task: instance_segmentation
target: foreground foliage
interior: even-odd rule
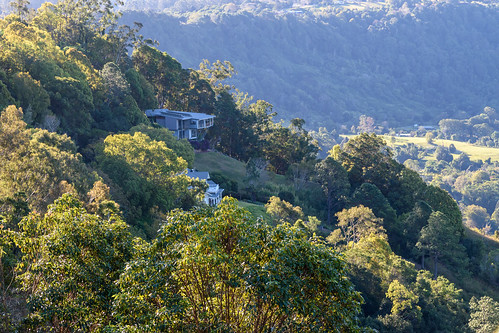
[[[297,228],[282,224],[275,228],[254,220],[247,212],[237,207],[236,200],[226,198],[216,210],[201,209],[190,212],[173,211],[163,226],[157,239],[143,249],[142,256],[128,265],[119,281],[123,292],[117,296],[115,305],[119,311],[122,327],[135,330],[174,330],[201,331],[264,332],[273,331],[284,332],[301,330],[307,332],[352,330],[356,328],[361,299],[345,276],[345,264],[333,251],[317,240],[307,241],[306,234]],[[149,281],[144,285],[144,272],[148,272]],[[177,299],[176,307],[168,309],[165,305],[174,303]],[[158,296],[143,298],[152,292]]]
[[[13,241],[22,255],[17,257],[18,285],[28,296],[28,314],[19,325],[20,330],[93,331],[177,331],[288,332],[357,331],[362,299],[346,276],[346,264],[336,253],[316,238],[308,239],[306,233],[296,227],[281,225],[275,228],[256,220],[238,206],[234,199],[225,199],[217,209],[201,208],[188,212],[178,210],[171,213],[163,225],[157,238],[151,242],[132,238],[128,226],[115,214],[104,217],[88,213],[74,196],[65,194],[49,207],[45,215],[32,213],[20,222],[18,232],[0,230],[2,250],[13,251],[7,244]]]
[[[110,305],[117,288],[114,282],[123,270],[125,263],[132,258],[132,239],[126,224],[116,215],[104,218],[86,212],[81,203],[70,195],[64,195],[53,204],[45,215],[33,214],[27,217],[19,224],[20,230],[14,239],[22,254],[19,267],[22,273],[19,277],[20,286],[28,295],[29,314],[22,324],[23,330],[32,328],[38,330],[54,330],[62,332],[78,330],[93,331],[101,328],[108,323],[112,314]]]

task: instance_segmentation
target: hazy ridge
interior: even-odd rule
[[[290,2],[281,5],[280,10],[274,5],[257,3],[252,10],[244,10],[246,4],[203,8],[193,6],[192,11],[173,13],[180,6],[178,2],[162,11],[170,11],[162,14],[154,12],[125,12],[123,20],[128,23],[135,21],[144,23],[143,34],[159,41],[159,48],[169,53],[187,67],[197,68],[202,59],[231,61],[239,74],[232,80],[236,86],[259,99],[264,99],[272,103],[283,118],[303,117],[310,127],[347,125],[356,124],[360,115],[365,114],[375,117],[376,122],[392,127],[417,123],[436,124],[440,119],[452,117],[463,118],[479,113],[487,105],[497,107],[499,91],[497,78],[499,73],[498,44],[499,12],[494,5],[463,3],[400,4],[384,4],[376,9],[352,9],[346,5],[327,6],[313,5],[298,7]]]

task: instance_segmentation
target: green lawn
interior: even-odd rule
[[[195,154],[194,166],[198,171],[219,172],[225,176],[230,179],[238,182],[239,188],[244,188],[243,182],[246,175],[245,164],[237,160],[217,152],[201,152]]]
[[[239,201],[239,206],[249,211],[253,216],[257,218],[260,217],[265,220],[270,220],[269,216],[266,212],[265,208],[263,204],[259,204],[251,203],[244,201]]]
[[[237,181],[240,189],[246,187],[244,183],[246,176],[246,169],[244,163],[218,152],[200,152],[195,154],[194,167],[195,168],[200,171],[217,172],[221,173],[231,180]],[[265,183],[270,182],[276,185],[289,186],[293,186],[292,182],[282,175],[278,175],[272,172],[267,171],[263,171],[260,177],[260,183]]]
[[[217,172],[221,173],[230,179],[235,180],[239,183],[239,189],[244,188],[244,181],[246,174],[245,164],[239,161],[218,152],[200,152],[195,155],[194,167],[200,171]],[[269,216],[266,212],[264,204],[252,203],[244,201],[239,201],[239,206],[249,211],[256,218],[261,217],[266,220],[269,220]],[[284,181],[284,176],[276,175],[269,172],[264,172],[262,175],[262,181],[270,179]]]

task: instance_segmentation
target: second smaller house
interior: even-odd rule
[[[205,180],[208,184],[208,188],[205,193],[204,201],[207,205],[212,206],[217,206],[221,202],[224,189],[220,188],[218,184],[210,180],[209,172],[203,171],[198,171],[194,169],[187,169],[187,176],[193,179]]]
[[[185,138],[189,140],[193,140],[200,139],[205,135],[206,129],[213,126],[215,116],[203,113],[199,113],[176,111],[165,109],[150,109],[145,111],[147,117],[161,126],[171,130],[177,139],[181,139]]]

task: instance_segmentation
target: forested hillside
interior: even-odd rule
[[[239,74],[232,79],[238,88],[273,104],[281,117],[289,120],[295,117],[305,118],[309,129],[324,126],[331,130],[346,124],[348,129],[364,114],[371,116],[386,128],[416,124],[436,124],[442,118],[463,118],[472,116],[487,106],[498,107],[498,48],[499,11],[494,2],[443,2],[391,1],[387,3],[304,1],[256,1],[251,3],[232,1],[151,1],[144,3],[126,2],[125,9],[140,10],[151,9],[144,12],[125,12],[123,20],[129,23],[139,21],[144,23],[143,33],[146,37],[158,40],[160,49],[166,51],[188,67],[197,68],[202,59],[217,60],[230,60]]]
[[[141,24],[119,25],[115,2],[108,0],[64,1],[43,4],[35,11],[23,0],[13,1],[10,14],[0,20],[0,332],[356,332],[374,330],[385,332],[491,332],[499,325],[499,217],[497,187],[499,165],[496,159],[471,160],[461,153],[456,160],[440,146],[426,152],[410,145],[390,149],[382,137],[364,130],[367,123],[358,127],[359,135],[342,140],[323,129],[309,133],[304,119],[296,117],[282,124],[272,105],[258,98],[254,100],[229,83],[235,69],[229,61],[205,61],[198,70],[188,69],[141,34]],[[177,140],[171,132],[150,121],[143,111],[152,107],[215,114],[215,122],[202,141]],[[456,122],[468,129],[470,137],[494,147],[497,111],[489,106],[480,116]],[[205,164],[216,182],[226,189],[226,197],[218,207],[206,206],[202,200],[208,183],[187,177],[186,168]],[[262,13],[277,4],[271,1],[257,10]],[[424,178],[408,167],[424,167]],[[448,191],[458,196],[465,215]],[[434,152],[436,161],[422,161]],[[428,131],[428,145],[434,144],[432,133]],[[453,129],[438,135],[456,135]],[[251,201],[242,204],[230,196]],[[256,208],[251,213],[240,206]],[[319,142],[324,149],[319,159]]]

